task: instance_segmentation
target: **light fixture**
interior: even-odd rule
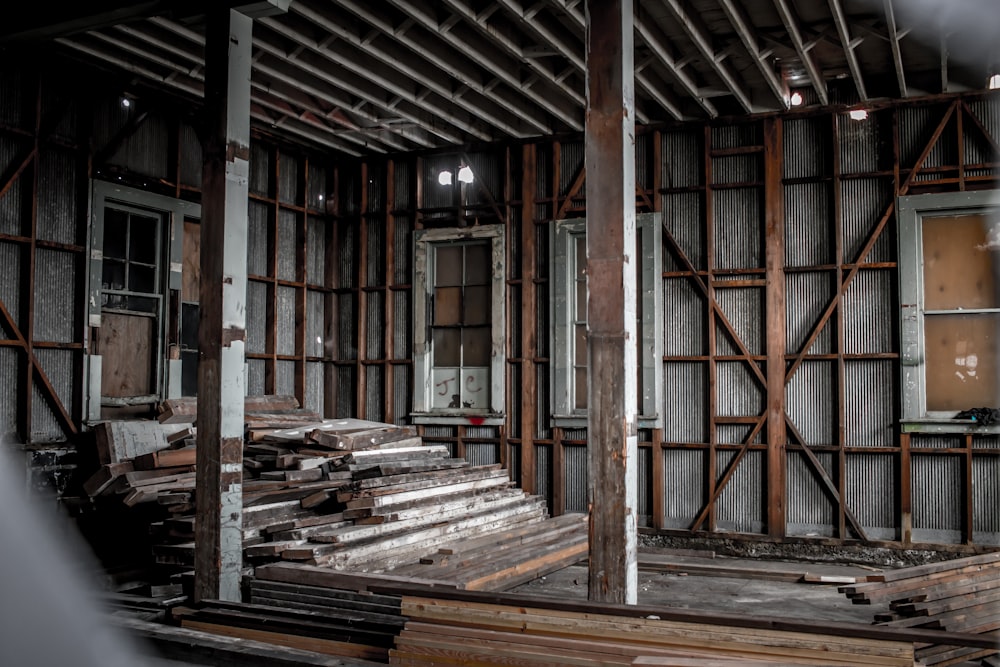
[[[988,89],[996,89],[1000,88],[1000,74],[995,74],[990,77],[988,84]]]
[[[474,175],[472,170],[469,166],[465,165],[459,169],[457,177],[460,182],[465,183],[472,183],[474,180]]]
[[[854,109],[850,110],[848,114],[851,119],[857,121],[861,121],[867,119],[868,115],[868,111],[864,109]]]
[[[324,199],[324,195],[323,194],[319,194],[318,197],[318,199],[321,203]]]
[[[804,100],[801,94],[797,92],[793,92],[790,98],[790,102],[792,106],[798,106],[802,104]]]
[[[121,99],[121,106],[126,109],[130,108],[131,104],[131,100],[127,97],[123,96]]]
[[[438,176],[438,183],[441,185],[451,185],[453,181],[452,180],[452,172],[447,170],[442,170]]]

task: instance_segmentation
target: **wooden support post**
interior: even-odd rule
[[[385,210],[386,222],[384,244],[385,254],[384,327],[384,357],[383,398],[384,402],[383,421],[394,424],[397,419],[394,398],[394,366],[393,361],[395,357],[394,343],[395,333],[395,293],[392,288],[395,283],[396,260],[395,253],[396,234],[395,213],[395,161],[390,159],[387,164],[385,181],[386,185]],[[400,407],[405,413],[405,406]]]
[[[637,603],[637,377],[635,241],[635,139],[634,118],[633,3],[620,0],[586,0],[587,109],[585,143],[587,212],[588,340],[588,429],[590,530],[589,600],[631,605]]]
[[[202,201],[201,247],[213,251],[201,253],[199,350],[201,354],[198,377],[195,586],[195,600],[214,599],[239,601],[242,560],[242,461],[244,418],[245,301],[247,286],[247,268],[250,83],[252,19],[228,8],[210,9],[207,22],[205,106],[208,129],[204,149]]]
[[[786,342],[785,321],[784,222],[782,172],[783,141],[781,119],[769,118],[764,121],[765,237],[766,308],[767,400],[767,438],[768,446],[767,469],[767,530],[771,537],[784,537],[786,529],[785,502],[787,430],[785,424],[785,358]]]
[[[520,474],[521,488],[528,493],[536,494],[536,468],[534,439],[536,431],[537,405],[537,371],[535,363],[537,352],[537,290],[536,285],[537,257],[535,212],[536,186],[536,145],[528,144],[523,147],[522,158],[521,269],[521,359],[520,454]]]

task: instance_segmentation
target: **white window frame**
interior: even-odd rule
[[[552,423],[561,428],[583,428],[587,426],[587,411],[575,409],[573,368],[574,352],[573,320],[574,294],[573,285],[575,273],[572,251],[575,240],[586,233],[586,217],[555,221],[550,228],[550,302],[552,321],[550,344],[551,365]],[[662,243],[660,213],[636,214],[636,234],[641,252],[641,286],[637,286],[637,311],[642,313],[642,321],[637,323],[638,345],[638,359],[644,371],[637,422],[640,428],[662,428],[663,366],[663,308]]]
[[[953,421],[954,412],[928,412],[926,405],[926,387],[922,224],[924,217],[956,216],[966,214],[990,214],[996,219],[1000,218],[1000,189],[972,192],[924,194],[898,197],[897,212],[899,256],[898,265],[900,316],[900,362],[901,372],[902,424],[904,432],[964,432],[970,429],[968,424]],[[1000,432],[1000,426],[995,425],[988,427],[975,427],[976,432]],[[976,312],[1000,312],[1000,309],[990,309]]]
[[[415,424],[469,424],[472,417],[477,424],[498,425],[504,424],[505,378],[505,275],[504,227],[500,225],[482,225],[466,228],[417,230],[414,235],[414,389],[412,419]],[[491,301],[491,334],[490,393],[488,408],[433,408],[433,346],[431,334],[433,284],[435,248],[478,239],[490,241],[492,270],[490,287]]]

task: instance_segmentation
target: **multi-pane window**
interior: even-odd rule
[[[503,229],[499,224],[461,229],[421,230],[415,233],[414,311],[415,315],[414,348],[415,381],[414,386],[414,420],[423,420],[462,419],[464,415],[498,417],[502,414],[503,398],[504,272]]]
[[[105,211],[103,235],[102,307],[106,309],[117,309],[142,312],[156,313],[159,306],[158,253],[159,217],[146,212],[109,206]]]
[[[998,346],[1000,342],[1000,221],[993,192],[979,192],[933,195],[919,195],[900,198],[900,286],[904,419],[947,417],[967,408],[1000,405]]]
[[[574,219],[554,222],[549,271],[552,277],[552,363],[553,419],[556,424],[567,427],[585,426],[588,403],[587,298],[586,219]],[[662,394],[662,251],[658,215],[642,214],[636,217],[636,300],[635,315],[639,349],[636,368],[640,425],[657,426],[660,421],[660,398]]]

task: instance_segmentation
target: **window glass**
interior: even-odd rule
[[[1000,291],[996,289],[995,249],[990,247],[986,216],[980,215],[966,215],[954,217],[924,217],[923,226],[924,309],[929,310],[980,309],[1000,307],[997,296]]]
[[[128,215],[125,211],[110,208],[106,209],[104,218],[103,251],[103,258],[126,259],[126,254],[127,227]]]
[[[977,406],[1000,406],[997,388],[998,331],[1000,331],[1000,313],[983,314],[949,314],[925,315],[926,397],[928,411],[958,411]]]
[[[435,286],[459,286],[463,284],[463,246],[442,246],[437,248],[435,263]]]

